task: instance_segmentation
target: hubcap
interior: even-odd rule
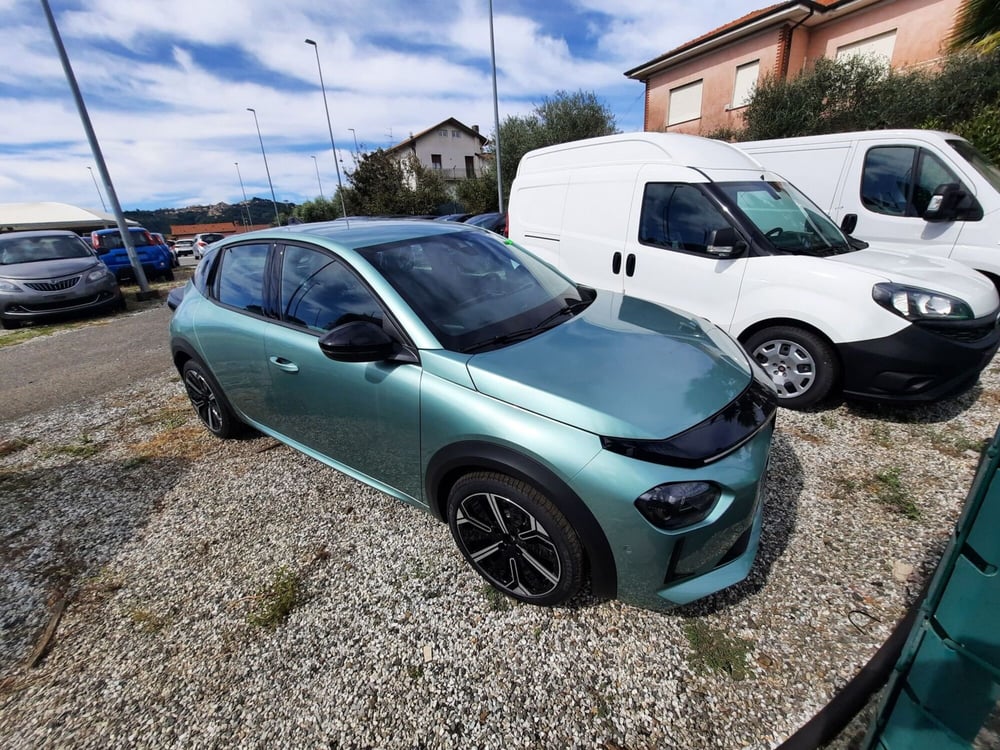
[[[222,428],[222,418],[216,396],[209,383],[201,373],[195,370],[189,370],[185,375],[184,383],[190,400],[199,417],[208,428],[214,433],[220,432]]]
[[[754,350],[753,356],[771,378],[777,389],[780,398],[789,398],[802,395],[812,386],[815,379],[815,362],[809,352],[796,342],[782,339],[766,341]]]
[[[457,534],[470,561],[498,588],[525,598],[537,598],[549,594],[558,586],[561,576],[561,563],[558,552],[549,535],[535,517],[514,501],[492,493],[477,493],[467,497],[459,503],[456,518]]]

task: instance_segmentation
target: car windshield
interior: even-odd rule
[[[730,205],[735,204],[745,217],[759,229],[777,251],[795,254],[806,254],[824,257],[854,251],[845,235],[819,208],[788,182],[760,180],[716,183],[717,188],[729,198]]]
[[[1000,191],[1000,168],[991,162],[987,157],[966,141],[958,140],[949,140],[948,144],[963,158],[998,191]]]
[[[514,244],[474,231],[435,235],[364,248],[359,251],[387,280],[423,321],[446,349],[463,352],[478,352],[500,347],[537,334],[564,321],[593,298],[585,295],[567,278]]]
[[[22,263],[62,259],[91,257],[91,253],[84,242],[77,237],[65,236],[53,236],[51,237],[0,237],[0,265],[9,265]]]

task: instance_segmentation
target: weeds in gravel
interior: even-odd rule
[[[0,440],[0,457],[4,457],[22,450],[30,446],[34,441],[33,439],[13,438]]]
[[[138,607],[129,609],[128,614],[133,623],[143,632],[148,633],[154,633],[163,629],[169,622],[169,618],[153,613],[146,609]]]
[[[714,628],[699,619],[684,625],[684,631],[692,650],[688,658],[690,664],[698,673],[713,672],[727,674],[734,680],[743,680],[748,676],[747,657],[752,643],[746,640],[729,636],[724,630]]]
[[[290,613],[301,600],[301,582],[299,574],[284,567],[275,570],[269,583],[252,598],[254,605],[246,618],[251,626],[272,630],[287,619]]]
[[[889,507],[893,510],[908,518],[915,520],[920,519],[920,510],[910,497],[910,495],[901,478],[901,470],[897,467],[893,467],[885,471],[876,473],[870,484],[870,488],[878,502]]]
[[[57,445],[50,447],[43,453],[47,456],[52,456],[61,454],[71,456],[77,458],[88,458],[94,456],[102,450],[103,445],[94,441],[89,434],[83,434],[76,443]]]
[[[501,592],[489,584],[485,584],[483,590],[490,611],[497,612],[509,610],[511,606],[510,600]]]

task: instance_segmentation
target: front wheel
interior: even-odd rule
[[[791,326],[776,326],[756,332],[744,342],[744,347],[765,371],[777,388],[780,405],[793,409],[806,408],[820,402],[830,394],[839,374],[839,366],[834,351],[827,341],[815,333]]]
[[[550,606],[561,604],[580,592],[584,577],[584,553],[578,537],[568,520],[550,500],[532,486],[498,473],[478,472],[463,477],[452,487],[448,502],[448,521],[457,546],[470,565],[494,587],[506,595],[531,604]]]
[[[237,437],[245,432],[246,428],[233,411],[220,387],[207,369],[196,360],[189,360],[183,365],[181,373],[183,382],[191,403],[202,422],[213,434],[222,439]]]

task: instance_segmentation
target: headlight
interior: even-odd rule
[[[107,267],[100,266],[88,273],[86,279],[87,282],[95,282],[100,280],[109,274]]]
[[[872,297],[876,303],[908,320],[972,320],[974,316],[970,306],[962,300],[948,295],[920,288],[891,283],[880,283],[873,286]]]
[[[20,287],[14,283],[10,281],[4,279],[0,279],[0,292],[18,292],[22,291]]]
[[[667,530],[673,530],[699,522],[708,516],[721,494],[720,488],[713,483],[701,481],[663,484],[651,489],[635,500],[635,506],[644,517],[656,527]]]

